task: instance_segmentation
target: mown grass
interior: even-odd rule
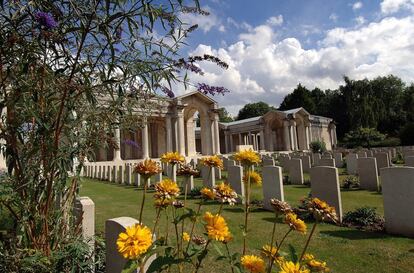
[[[313,253],[317,258],[327,261],[332,272],[414,272],[414,240],[402,237],[393,236],[382,233],[368,232],[326,224],[318,225],[317,231],[310,245],[309,252]],[[138,218],[139,202],[142,197],[143,192],[141,188],[110,183],[89,179],[83,179],[80,192],[82,196],[89,196],[96,204],[96,229],[98,233],[103,233],[105,220],[122,216]],[[259,249],[270,240],[273,220],[273,213],[253,208],[250,218],[249,246],[249,253],[259,253]],[[344,213],[358,207],[367,206],[375,207],[379,213],[383,214],[382,198],[380,194],[361,190],[341,191]],[[230,244],[231,250],[241,252],[242,246],[242,234],[240,226],[243,221],[243,208],[239,204],[233,207],[227,206],[223,209],[223,213],[235,238]],[[308,195],[310,188],[304,186],[284,185],[285,199],[293,205],[297,205],[299,199]],[[204,264],[203,272],[229,272],[229,268],[224,263],[214,261],[214,255],[210,255]],[[144,210],[143,223],[152,227],[155,216],[155,211],[153,207],[150,192]],[[291,244],[301,251],[307,237],[293,232],[285,246]],[[218,203],[210,203],[202,207],[202,211],[218,212],[219,207]],[[262,189],[258,186],[253,186],[253,199],[261,200],[262,196]],[[278,224],[276,233],[279,239],[286,232],[287,228],[284,224]],[[189,206],[195,209],[199,201],[198,199],[188,199]],[[161,233],[163,233],[166,225],[165,216],[160,221]],[[202,235],[203,229],[201,223],[197,228],[197,233]],[[201,186],[201,180],[196,178],[195,183]],[[309,229],[312,223],[308,223]],[[214,247],[210,250],[215,252]]]

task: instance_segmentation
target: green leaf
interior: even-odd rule
[[[224,256],[224,255],[221,250],[218,246],[217,244],[213,244],[213,246],[217,252],[218,252],[220,256]]]
[[[169,265],[176,263],[174,258],[171,256],[160,256],[153,260],[153,261],[149,266],[146,272],[149,273],[161,271],[161,270],[164,266]]]
[[[290,244],[288,245],[289,249],[289,253],[293,262],[296,263],[297,263],[298,259],[297,253],[294,247]]]
[[[128,260],[124,267],[124,270],[123,268],[122,273],[132,273],[138,269],[139,265],[137,261],[135,260]]]

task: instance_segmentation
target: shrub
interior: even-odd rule
[[[313,153],[322,153],[326,151],[326,143],[322,140],[315,140],[317,141],[312,141],[310,144],[310,148]]]
[[[414,123],[408,123],[401,129],[400,134],[401,144],[404,145],[414,145]]]
[[[376,213],[376,209],[372,207],[361,207],[346,213],[343,219],[343,224],[345,225],[354,227],[366,230],[377,231],[382,231],[384,228],[384,220],[381,216]]]
[[[401,152],[397,152],[397,153],[396,157],[392,159],[392,163],[395,164],[404,164],[404,160],[403,155]]]
[[[342,187],[345,189],[348,189],[359,188],[360,184],[359,182],[359,178],[355,176],[348,176],[344,179]]]
[[[189,196],[192,196],[190,197],[194,198],[198,196],[201,196],[201,192],[200,192],[202,188],[203,187],[195,187],[190,191]]]

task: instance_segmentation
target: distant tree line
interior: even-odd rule
[[[401,143],[405,145],[414,145],[414,84],[407,85],[399,77],[392,75],[382,77],[378,77],[374,79],[353,80],[348,77],[344,77],[345,84],[340,86],[335,90],[323,90],[316,88],[311,90],[300,84],[289,94],[285,97],[278,110],[287,110],[295,108],[302,107],[312,114],[333,118],[337,124],[337,134],[339,139],[345,141],[351,140],[350,135],[358,136],[362,132],[375,130],[388,137],[395,137],[401,139]],[[276,110],[276,108],[264,102],[248,103],[240,110],[235,120],[240,120],[263,115],[271,110]],[[220,108],[220,121],[227,122],[232,120],[225,108]],[[361,128],[366,128],[367,130],[361,132]],[[353,139],[359,139],[355,136]]]
[[[278,110],[286,110],[299,107],[303,107],[312,114],[333,118],[337,124],[337,134],[339,139],[343,139],[347,132],[358,130],[360,128],[373,128],[386,135],[392,137],[400,137],[403,144],[413,144],[414,140],[414,132],[413,128],[414,120],[414,84],[407,85],[398,77],[391,75],[384,77],[378,77],[374,79],[352,80],[348,77],[344,77],[345,84],[334,90],[322,90],[318,88],[311,90],[300,84],[289,94],[284,99]]]

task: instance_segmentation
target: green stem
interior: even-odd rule
[[[147,189],[148,182],[149,178],[146,178],[144,182],[144,189],[143,196],[141,204],[140,212],[139,217],[139,223],[142,224],[142,218],[143,210],[145,202],[145,200]]]
[[[299,262],[301,262],[309,245],[311,239],[313,235],[317,225],[317,221],[316,220],[313,226],[309,236],[307,240],[304,248],[300,257]]]
[[[194,273],[197,273],[201,266],[202,262],[204,259],[203,257],[198,263],[197,262],[196,268]],[[210,242],[210,240],[208,240],[203,251],[203,252],[208,250],[207,249],[207,248]],[[204,255],[205,258],[207,255]]]
[[[152,230],[152,234],[154,234],[156,227],[159,221],[161,210],[161,208],[157,208],[157,213],[155,222],[154,226]]]
[[[276,226],[278,215],[279,214],[275,213],[276,216],[273,225],[271,240],[270,247],[270,261],[268,273],[271,273],[272,268],[274,260],[274,258],[272,254],[272,251],[274,240],[276,228]],[[279,250],[278,248],[276,253],[276,255]],[[277,242],[276,243],[277,245]]]
[[[247,180],[247,184],[245,185],[246,191],[245,213],[244,225],[243,244],[243,255],[245,255],[246,251],[247,240],[248,224],[248,219],[250,203],[250,165],[247,169],[246,174],[248,178]]]
[[[283,243],[289,234],[292,230],[293,229],[289,229],[288,231],[284,236],[281,241],[279,245],[277,246],[280,251],[280,249]]]
[[[186,248],[186,252],[185,252],[187,255],[189,247],[190,246],[190,242],[191,242],[194,230],[196,221],[198,219],[195,219],[192,224],[192,226],[190,232],[190,239],[188,243]],[[199,213],[201,209],[202,203],[202,201],[200,201],[197,211],[197,212],[196,218]]]
[[[231,268],[232,273],[234,273],[233,264],[231,258],[230,252],[228,246],[227,242],[226,244],[225,242],[225,248],[226,246],[227,253],[229,260]]]

